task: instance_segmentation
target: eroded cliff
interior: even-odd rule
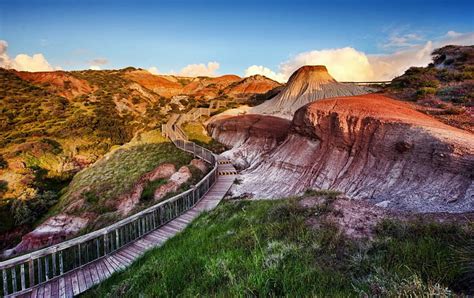
[[[232,188],[233,195],[251,194],[256,198],[273,198],[297,194],[309,188],[322,189],[334,189],[345,192],[351,198],[367,200],[384,207],[421,212],[461,212],[474,210],[474,191],[473,180],[474,158],[474,137],[471,133],[448,126],[426,115],[413,110],[408,104],[379,95],[365,95],[322,100],[310,104],[297,111],[284,141],[263,154],[242,142],[241,131],[237,131],[231,152],[239,152],[241,158],[250,162],[241,174],[241,183]],[[226,143],[224,129],[228,124],[224,122],[212,127],[213,135],[219,141]],[[269,130],[265,136],[254,135],[253,142],[257,143],[259,138],[270,139],[275,136],[276,131]],[[231,118],[232,123],[246,122],[240,117]],[[245,127],[234,124],[235,127]]]

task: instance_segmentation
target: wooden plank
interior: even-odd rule
[[[43,298],[44,296],[44,285],[38,287],[38,293],[37,291],[38,295],[38,298]]]
[[[95,264],[91,264],[89,265],[88,266],[88,271],[89,269],[91,276],[93,286],[94,285],[98,283],[99,283],[99,279],[97,275],[97,272]]]
[[[65,277],[65,294],[67,298],[72,297],[74,296],[72,283],[71,278],[71,274],[67,274]]]
[[[36,298],[38,297],[37,293],[38,289],[38,287],[34,287],[31,292],[30,295],[31,298]]]
[[[86,289],[90,289],[88,288],[92,287],[92,280],[90,270],[89,271],[88,267],[81,267],[83,268],[79,270],[82,272],[83,272],[86,285]]]
[[[97,261],[96,263],[95,261],[93,265],[95,266],[97,274],[97,279],[98,277],[100,283],[101,282],[105,279],[106,279],[106,277],[100,264],[100,261]]]
[[[64,277],[60,277],[58,281],[59,281],[59,297],[64,298],[62,297],[66,297],[65,283],[65,279]]]
[[[51,290],[50,295],[52,298],[56,298],[59,297],[59,283],[58,279],[54,279],[54,280],[50,282],[51,286]]]
[[[114,253],[114,257],[117,257],[123,260],[128,265],[134,262],[134,258],[124,253],[124,251],[120,251],[115,254]]]
[[[121,264],[125,267],[128,267],[132,262],[133,261],[123,256],[118,252],[114,254],[113,257],[117,259],[120,263]]]
[[[44,297],[49,297],[47,298],[51,297],[51,282],[49,282],[45,284],[44,287]]]
[[[132,244],[128,246],[128,249],[132,250],[139,256],[143,255],[143,251],[139,250],[138,247],[137,247]]]
[[[138,247],[143,251],[147,251],[148,249],[148,247],[142,243],[138,241],[134,242],[133,244]]]
[[[73,291],[73,295],[75,296],[79,294],[80,292],[79,281],[77,273],[77,271],[73,271],[70,275]]]
[[[117,265],[118,270],[122,270],[126,268],[126,265],[123,263],[113,255],[111,255],[109,259]]]
[[[97,265],[100,267],[103,274],[105,278],[104,279],[108,278],[109,277],[110,277],[113,272],[110,272],[105,264],[105,263],[102,259]]]
[[[120,271],[124,268],[123,265],[121,265],[111,254],[108,259],[108,260],[113,267],[115,272]]]
[[[131,258],[132,262],[137,258],[138,258],[139,254],[138,254],[134,251],[128,247],[127,248],[120,251],[121,254],[125,254],[126,255],[130,258]]]
[[[111,268],[112,266],[112,271],[115,272],[119,271],[120,269],[120,267],[113,261],[111,256],[108,256],[106,259],[107,263]]]
[[[107,257],[103,259],[103,263],[107,269],[110,275],[111,275],[116,271],[115,267],[111,264]]]
[[[153,242],[155,246],[157,246],[163,242],[163,239],[160,238],[153,234],[150,234],[145,237],[148,240]]]
[[[87,285],[85,279],[84,272],[81,270],[77,270],[77,276],[79,288],[79,293],[81,293],[87,290]]]

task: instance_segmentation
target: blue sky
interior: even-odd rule
[[[8,42],[8,56],[13,58],[22,53],[29,55],[41,53],[50,64],[65,69],[84,69],[100,61],[100,68],[122,68],[130,65],[145,68],[156,67],[161,72],[179,72],[185,65],[215,61],[220,65],[215,72],[219,74],[232,73],[243,75],[246,68],[252,65],[264,66],[277,72],[282,63],[303,52],[349,47],[368,55],[379,54],[389,54],[431,40],[441,39],[450,31],[461,34],[474,32],[474,4],[470,1],[267,1],[87,1],[75,0],[49,1],[0,0],[0,39]]]

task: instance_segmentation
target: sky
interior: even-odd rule
[[[245,76],[261,73],[279,81],[285,81],[294,70],[305,64],[325,64],[336,79],[346,81],[383,80],[391,79],[413,65],[420,66],[428,64],[433,49],[448,44],[474,44],[474,1],[350,1],[346,0],[316,1],[178,1],[160,1],[42,0],[0,0],[0,66],[29,71],[95,69],[116,69],[131,66],[143,68],[155,74],[200,75],[216,76],[230,73]]]

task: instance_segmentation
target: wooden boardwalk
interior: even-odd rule
[[[16,294],[16,297],[72,297],[84,292],[94,286],[111,276],[115,272],[125,269],[148,250],[152,248],[160,246],[168,239],[180,232],[201,213],[212,209],[216,207],[226,194],[233,183],[235,178],[234,174],[223,174],[218,176],[217,182],[213,185],[203,198],[190,210],[166,224],[133,242],[102,258],[96,260],[91,263],[48,281],[30,289],[26,292]],[[217,156],[219,173],[236,172],[234,167],[227,160]]]

